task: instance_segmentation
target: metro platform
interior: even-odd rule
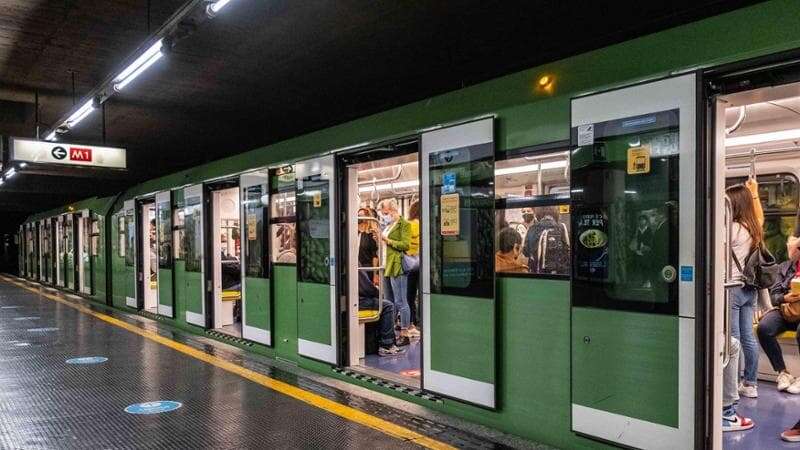
[[[309,373],[217,341],[177,330],[144,317],[124,313],[8,275],[0,276],[0,448],[378,448],[549,448],[433,412],[423,407]],[[97,356],[108,360],[94,364],[69,364],[68,359]],[[172,411],[158,412],[167,400],[181,404]],[[139,411],[152,414],[133,414],[126,411],[127,406],[146,403]]]

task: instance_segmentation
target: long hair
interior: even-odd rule
[[[751,236],[752,240],[751,249],[760,246],[763,241],[763,229],[759,222],[755,209],[751,191],[742,184],[737,184],[726,189],[726,194],[731,201],[732,209],[732,220],[745,227]]]

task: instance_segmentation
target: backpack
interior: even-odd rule
[[[565,274],[569,274],[569,262],[570,258],[569,241],[568,233],[565,224],[560,223],[555,226],[549,227],[542,232],[537,243],[537,261],[535,269],[537,273]]]
[[[780,278],[780,267],[773,256],[765,246],[759,245],[750,252],[745,259],[744,265],[739,261],[735,254],[731,252],[734,263],[741,274],[744,285],[759,289],[770,289]]]

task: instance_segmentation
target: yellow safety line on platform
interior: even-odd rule
[[[0,276],[3,280],[106,322],[168,347],[172,349],[230,372],[283,394],[351,421],[374,429],[396,438],[407,440],[427,448],[436,449],[454,449],[454,447],[393,423],[348,406],[336,402],[302,389],[206,353],[202,351],[138,327],[105,314],[97,312],[80,304],[76,304],[51,294],[45,293],[4,276]]]

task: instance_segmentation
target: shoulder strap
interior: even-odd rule
[[[741,264],[738,259],[738,258],[734,252],[732,251],[731,250],[731,255],[736,266],[740,273],[741,274],[743,274],[743,270]]]

